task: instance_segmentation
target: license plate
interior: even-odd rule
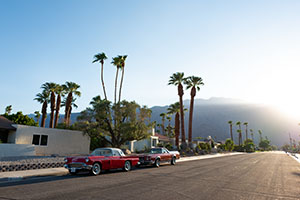
[[[76,168],[71,168],[71,172],[76,172]]]

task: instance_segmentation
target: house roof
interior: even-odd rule
[[[16,130],[16,128],[12,126],[13,122],[9,120],[2,116],[0,116],[0,129],[11,130]]]
[[[155,136],[157,136],[159,140],[165,141],[168,142],[170,141],[170,138],[167,136],[162,135],[157,133],[155,133]]]

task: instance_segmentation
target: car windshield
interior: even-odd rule
[[[94,150],[91,154],[91,155],[96,156],[112,156],[112,151],[109,149],[98,149]]]
[[[154,148],[150,150],[150,154],[158,154],[162,153],[162,149],[160,148]]]

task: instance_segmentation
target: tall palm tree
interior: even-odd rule
[[[12,110],[12,105],[10,105],[6,107],[5,110],[5,114],[10,115]]]
[[[260,143],[262,140],[262,132],[263,131],[259,130],[258,131],[260,138]]]
[[[242,143],[242,136],[241,123],[239,120],[237,123],[236,121],[236,125],[239,126],[239,132],[238,130],[239,136],[239,145],[243,144]]]
[[[45,127],[45,123],[47,115],[47,106],[50,100],[49,97],[50,94],[48,93],[50,92],[44,91],[41,93],[39,93],[35,96],[37,97],[33,100],[35,100],[42,104],[42,111],[41,109],[42,116],[41,127]]]
[[[118,102],[122,101],[121,100],[121,94],[123,81],[125,68],[125,63],[127,56],[128,55],[124,55],[122,56],[118,56],[118,57],[120,60],[120,68],[122,71],[121,79],[120,84],[119,94],[119,98]]]
[[[107,101],[107,97],[104,83],[103,74],[103,70],[104,60],[108,59],[107,58],[105,54],[106,53],[101,52],[103,53],[96,54],[94,57],[94,59],[93,63],[98,62],[101,64],[101,79],[104,95],[104,96]]]
[[[253,129],[250,129],[250,132],[253,143],[254,141],[254,136]]]
[[[228,123],[230,127],[230,133],[231,139],[233,142],[233,137],[232,128],[233,122],[232,121],[228,121]]]
[[[170,78],[168,85],[173,85],[177,86],[179,98],[180,108],[181,125],[182,143],[185,144],[186,144],[185,132],[184,123],[184,116],[183,101],[183,97],[184,93],[182,84],[184,81],[184,73],[176,72],[178,73],[174,73]]]
[[[165,134],[165,120],[167,116],[167,113],[161,113],[160,116],[162,118],[161,122],[162,120],[161,126],[162,130],[162,134]]]
[[[179,149],[179,140],[180,124],[180,114],[179,116],[180,110],[180,103],[178,102],[175,103],[170,105],[167,110],[168,110],[168,114],[175,114],[175,129],[174,127],[175,135],[175,143],[177,147],[178,151]]]
[[[114,100],[114,104],[116,104],[117,94],[117,82],[119,69],[121,68],[121,61],[120,57],[113,57],[112,59],[114,60],[110,63],[112,64],[117,68],[115,80],[115,85]]]
[[[244,122],[243,125],[245,126],[246,140],[248,140],[248,122]]]
[[[167,126],[168,134],[167,132],[169,138],[170,136],[171,138],[172,133],[172,129],[171,124],[172,117],[171,116],[167,114],[166,118],[168,121],[168,128]]]
[[[42,89],[51,94],[50,101],[50,110],[51,108],[50,119],[49,128],[53,128],[54,117],[54,113],[56,108],[55,101],[55,92],[57,85],[56,83],[51,82],[48,82],[44,83],[41,87]]]
[[[68,117],[69,123],[70,125],[71,114],[73,107],[76,108],[78,108],[78,105],[76,104],[75,103],[77,99],[76,98],[72,98],[72,101],[69,109],[68,110]],[[65,99],[61,102],[61,106],[64,107],[66,106],[66,103],[67,99]]]
[[[67,94],[68,92],[67,98],[65,100],[65,122],[68,127],[70,124],[70,116],[72,108],[73,99],[73,95],[76,96],[80,97],[81,96],[81,92],[78,90],[80,87],[79,85],[73,82],[66,82],[63,86],[63,87]]]
[[[61,85],[57,85],[56,89],[55,90],[55,94],[57,95],[56,106],[55,116],[54,123],[54,127],[56,128],[58,124],[59,116],[60,109],[61,105],[61,97],[65,97],[64,96],[66,92],[64,89],[65,88]]]
[[[39,120],[41,115],[39,111],[36,111],[34,112],[37,123],[39,126]]]
[[[186,89],[190,89],[191,87],[191,94],[190,92],[191,98],[190,102],[189,119],[188,136],[188,140],[191,145],[192,142],[192,124],[193,118],[194,102],[194,98],[196,95],[196,90],[199,91],[200,91],[200,86],[202,86],[204,85],[203,81],[201,77],[191,76],[188,77],[184,79],[184,84],[187,85]]]

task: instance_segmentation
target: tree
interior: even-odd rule
[[[267,139],[262,139],[259,144],[259,147],[265,151],[265,150],[269,150],[270,146],[270,141],[266,138]]]
[[[260,138],[260,143],[262,140],[262,132],[263,131],[259,130],[258,131]]]
[[[37,97],[33,100],[35,100],[42,104],[42,111],[41,109],[42,116],[41,127],[45,127],[45,123],[47,116],[47,107],[49,100],[50,102],[49,97],[49,92],[45,91],[41,92],[43,93],[39,93],[35,96]]]
[[[192,125],[193,117],[194,103],[194,99],[196,95],[196,91],[200,91],[200,86],[202,86],[204,85],[203,81],[201,77],[191,76],[188,77],[184,79],[184,84],[187,85],[186,89],[190,89],[191,87],[191,94],[190,92],[191,98],[190,102],[189,119],[188,137],[188,140],[191,145],[192,141]]]
[[[239,126],[239,130],[236,131],[239,133],[239,147],[242,143],[242,136],[241,123],[239,120],[237,123],[236,121],[236,125]]]
[[[173,85],[177,86],[179,98],[180,108],[181,126],[181,133],[182,139],[181,139],[184,146],[186,146],[185,132],[184,125],[184,116],[183,101],[183,97],[184,93],[182,84],[184,80],[184,73],[176,72],[178,73],[174,73],[170,78],[168,85]]]
[[[250,132],[253,143],[254,141],[254,136],[253,129],[250,129]]]
[[[115,79],[115,84],[114,99],[114,104],[116,104],[117,94],[117,86],[118,74],[119,70],[121,67],[121,60],[119,56],[117,57],[113,57],[112,59],[114,60],[110,63],[113,64],[117,69]]]
[[[79,85],[73,82],[67,82],[63,85],[63,89],[68,93],[66,100],[65,98],[65,122],[68,127],[70,124],[70,117],[72,108],[73,96],[73,95],[79,97],[81,96],[81,92],[78,90],[80,87]]]
[[[41,115],[39,111],[36,111],[34,112],[37,123],[39,126],[39,120]]]
[[[64,97],[66,92],[64,89],[64,87],[60,85],[57,85],[57,86],[55,90],[55,94],[57,95],[56,108],[55,112],[54,127],[56,128],[58,124],[59,116],[59,114],[61,106],[61,97]]]
[[[78,117],[79,122],[75,123],[75,126],[86,133],[92,138],[100,138],[107,143],[113,147],[119,147],[128,141],[135,140],[139,140],[147,138],[150,134],[149,132],[153,126],[153,123],[150,122],[151,114],[151,110],[146,107],[140,107],[137,103],[133,102],[123,101],[118,104],[114,104],[112,105],[110,101],[106,100],[100,100],[98,101],[91,102],[91,107],[81,112],[79,119]],[[115,113],[117,116],[114,118],[119,121],[115,125],[111,123],[109,113]]]
[[[6,114],[10,115],[12,110],[12,105],[10,105],[6,107],[5,110],[5,114]]]
[[[167,110],[168,110],[168,114],[175,114],[175,125],[174,129],[175,133],[175,141],[178,151],[179,149],[179,138],[180,122],[180,114],[179,116],[180,110],[180,103],[178,102],[175,103],[170,105]]]
[[[50,121],[49,128],[53,128],[54,122],[54,113],[56,108],[55,101],[55,93],[57,86],[57,84],[52,82],[47,82],[45,83],[40,87],[44,90],[44,91],[50,94],[51,94],[50,101],[50,107],[51,111],[50,116]]]
[[[68,114],[68,118],[71,123],[70,118],[71,120],[71,113],[73,108],[76,108],[77,110],[78,106],[79,105],[75,104],[75,103],[77,99],[75,98],[73,98],[69,109],[67,110],[69,110]],[[66,105],[66,99],[64,99],[61,103],[61,107],[65,107]],[[65,124],[66,126],[70,126],[70,123],[69,124],[69,125]]]
[[[233,141],[233,137],[232,128],[233,122],[232,121],[228,121],[228,123],[230,127],[230,136],[232,141]]]
[[[167,115],[166,119],[168,120],[167,133],[168,137],[174,137],[173,132],[173,126],[172,128],[171,123],[172,117],[168,115]]]
[[[105,54],[106,53],[101,52],[103,53],[96,54],[94,57],[94,59],[93,63],[98,62],[101,64],[101,79],[103,90],[104,96],[107,101],[107,97],[104,83],[103,74],[103,70],[104,60],[108,59],[107,58]]]
[[[125,67],[125,63],[127,56],[128,55],[124,55],[122,56],[118,56],[120,61],[120,68],[122,71],[121,79],[120,84],[119,94],[119,98],[118,102],[122,101],[121,100],[121,94],[123,82]]]
[[[248,140],[248,122],[244,122],[243,125],[245,126],[246,140]]]
[[[250,139],[246,139],[244,142],[244,148],[246,152],[254,152],[255,148],[255,146],[253,142],[254,141]]]
[[[167,113],[161,113],[160,116],[162,118],[161,122],[162,120],[161,126],[162,130],[162,134],[165,134],[165,120],[167,116]]]
[[[9,120],[15,123],[16,124],[32,126],[38,126],[38,125],[35,121],[35,120],[31,118],[27,115],[23,115],[21,111],[20,111],[15,114],[10,114],[10,115],[6,113],[3,115],[1,116],[3,116]]]
[[[234,141],[230,139],[227,139],[225,142],[225,150],[228,151],[232,151],[234,147]]]

